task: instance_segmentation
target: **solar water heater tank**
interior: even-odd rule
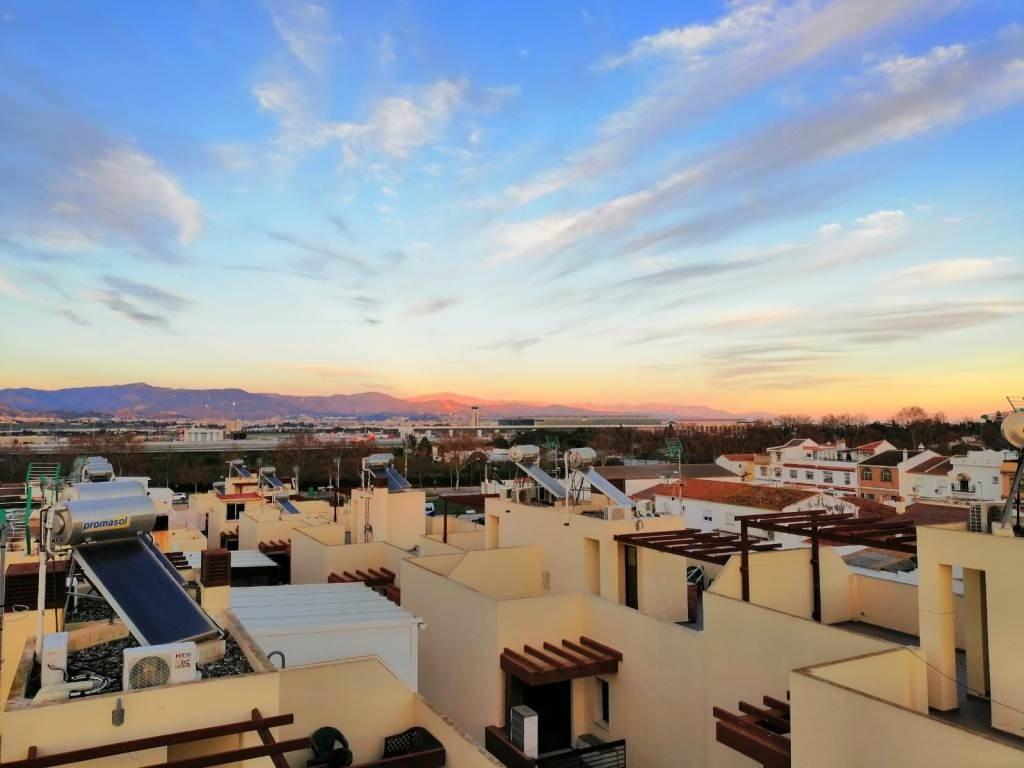
[[[509,449],[508,456],[511,461],[518,464],[529,464],[534,463],[540,458],[540,447],[533,445],[516,445]]]
[[[113,498],[70,500],[53,511],[52,528],[53,542],[58,545],[75,546],[85,543],[127,538],[138,534],[152,532],[156,521],[156,507],[148,495]]]
[[[368,456],[363,459],[363,463],[364,469],[382,469],[393,463],[394,459],[394,455],[390,453],[377,453]]]
[[[572,448],[567,453],[567,460],[568,464],[571,469],[580,469],[594,465],[597,460],[597,455],[594,449],[588,447]]]

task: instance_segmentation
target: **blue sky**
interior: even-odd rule
[[[454,391],[482,396],[600,404],[701,403],[735,410],[888,412],[909,401],[960,415],[994,409],[1022,380],[1021,219],[1024,51],[1024,4],[935,0],[691,3],[61,3],[0,1],[0,237],[1,385],[48,387],[141,381],[172,386],[241,386],[252,390],[315,393],[385,390],[399,395]]]

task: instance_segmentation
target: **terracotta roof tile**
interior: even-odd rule
[[[713,480],[689,479],[684,483],[682,498],[721,503],[774,511],[781,511],[787,507],[817,495],[815,491],[781,487],[764,486],[732,482],[722,482]]]

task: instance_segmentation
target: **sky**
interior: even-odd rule
[[[0,385],[50,388],[135,382],[312,394],[382,391],[401,396],[451,391],[481,397],[614,406],[654,403],[701,404],[737,412],[860,412],[882,417],[911,402],[958,417],[993,411],[1024,390],[1024,269],[1021,204],[1024,180],[1024,2],[1013,0],[739,0],[732,2],[266,2],[94,3],[0,0]]]

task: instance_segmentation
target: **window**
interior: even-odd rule
[[[774,476],[777,477],[781,477],[782,474],[781,469],[777,468],[774,471]]]
[[[849,473],[844,473],[844,484],[849,485],[851,484],[852,480],[851,474]]]
[[[241,513],[244,512],[245,507],[244,503],[230,503],[226,505],[226,520],[231,521],[237,521]]]
[[[713,520],[711,515],[703,515],[703,520],[706,522],[712,522]]]
[[[767,476],[767,467],[763,466],[759,468],[760,474],[762,476]]]
[[[875,500],[875,494],[866,494],[865,497],[870,500]]]
[[[892,482],[893,477],[891,470],[883,469],[881,472],[881,482]]]
[[[873,478],[872,474],[872,470],[868,468],[862,469],[861,480],[872,480]]]
[[[829,471],[825,471],[823,474],[823,482],[829,484],[833,483],[833,473]]]
[[[637,550],[635,546],[629,545],[624,545],[624,556],[625,606],[638,610],[638,589],[637,566]]]
[[[814,472],[812,471],[805,471],[805,479],[813,481],[814,479]]]
[[[796,470],[789,470],[789,477],[792,479],[796,479],[798,474]]]
[[[610,686],[607,680],[599,678],[595,678],[598,687],[599,699],[598,724],[608,728],[610,722]]]

